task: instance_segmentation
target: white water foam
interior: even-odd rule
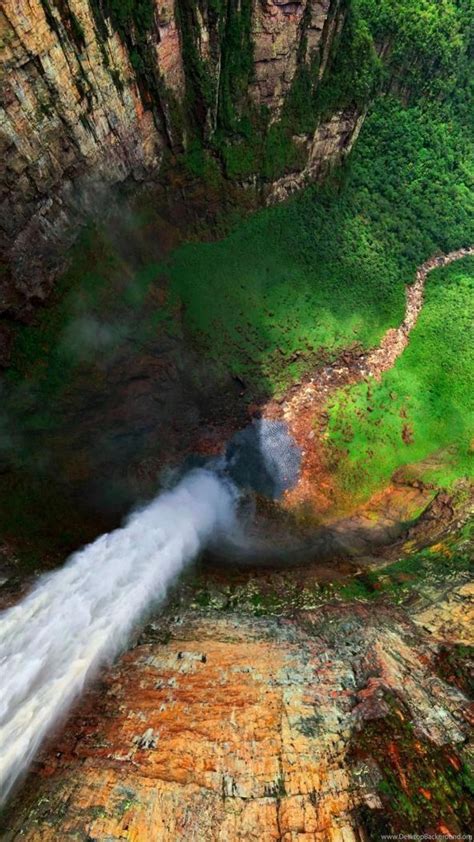
[[[101,537],[72,556],[62,569],[45,576],[22,602],[0,615],[0,801],[4,799],[33,758],[45,736],[62,716],[100,666],[109,661],[123,648],[134,625],[151,605],[165,596],[168,587],[183,568],[215,535],[233,530],[235,514],[235,500],[231,487],[209,470],[197,470],[190,473],[171,491],[163,493],[143,509],[131,515],[123,527]]]

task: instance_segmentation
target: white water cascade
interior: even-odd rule
[[[165,596],[168,587],[180,571],[211,539],[232,529],[235,515],[235,501],[231,487],[209,470],[191,471],[172,491],[164,492],[143,509],[131,515],[123,527],[103,536],[70,557],[63,568],[43,577],[30,594],[17,605],[0,615],[0,802],[5,799],[12,787],[28,766],[45,736],[62,716],[100,665],[110,661],[123,648],[134,625],[151,605]]]

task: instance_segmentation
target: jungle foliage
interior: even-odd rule
[[[316,50],[307,51],[307,32],[310,21],[309,11],[302,17],[297,69],[278,120],[272,122],[268,108],[256,106],[249,94],[249,84],[253,81],[254,51],[252,25],[253,3],[245,0],[238,4],[228,0],[176,0],[175,11],[182,51],[186,88],[184,106],[178,105],[167,89],[158,69],[154,47],[160,15],[153,0],[90,0],[100,38],[105,42],[110,29],[118,32],[129,52],[131,65],[136,75],[145,108],[151,108],[175,152],[198,141],[205,146],[231,180],[243,180],[253,177],[270,181],[303,167],[304,155],[296,136],[312,134],[319,123],[339,109],[365,109],[379,91],[392,91],[413,102],[421,96],[435,98],[450,95],[463,67],[467,66],[474,18],[472,0],[356,0],[345,0],[330,7],[329,17],[337,15],[342,25],[334,27],[335,37],[328,36],[333,27],[327,26]],[[202,25],[207,29],[208,48],[202,49]]]
[[[272,392],[283,387],[313,364],[316,352],[332,355],[355,342],[367,347],[377,344],[384,330],[402,320],[405,284],[413,278],[416,267],[435,251],[448,251],[470,242],[473,236],[469,146],[464,123],[451,105],[429,104],[403,108],[395,98],[385,98],[370,115],[342,181],[340,172],[325,187],[313,187],[284,205],[266,209],[239,225],[228,238],[214,243],[189,243],[175,253],[166,269],[174,292],[184,303],[185,322],[191,334],[217,364],[256,382],[263,382]]]

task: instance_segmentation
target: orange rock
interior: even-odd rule
[[[150,642],[127,651],[96,689],[89,692],[67,723],[58,741],[48,749],[3,820],[8,842],[51,842],[87,837],[106,842],[115,840],[185,842],[191,839],[221,842],[256,840],[315,840],[321,842],[357,842],[363,833],[356,808],[363,803],[381,807],[377,792],[370,790],[353,765],[349,749],[358,727],[357,707],[379,695],[384,688],[402,694],[405,705],[439,744],[449,744],[451,734],[459,741],[450,705],[459,712],[459,696],[441,695],[443,682],[436,682],[413,648],[413,625],[406,639],[393,613],[388,624],[379,607],[357,605],[357,612],[341,604],[303,613],[299,619],[191,612],[171,625],[175,636],[165,644]],[[388,758],[407,793],[407,780],[396,742],[389,743]],[[360,676],[367,673],[366,687],[357,688],[353,670]],[[442,702],[444,706],[440,724],[430,718]],[[385,715],[376,705],[367,715]],[[333,636],[339,623],[345,633]],[[430,792],[419,790],[428,801]]]

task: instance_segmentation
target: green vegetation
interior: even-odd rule
[[[162,329],[170,334],[178,328],[168,307],[151,306],[147,297],[153,284],[154,295],[161,296],[157,275],[157,264],[149,259],[141,264],[118,253],[116,239],[113,243],[103,231],[91,226],[85,229],[70,254],[70,267],[55,288],[54,299],[49,306],[38,311],[34,325],[18,325],[12,366],[4,377],[0,418],[0,466],[12,469],[1,472],[0,535],[13,538],[20,536],[25,545],[23,555],[28,566],[37,564],[39,558],[53,557],[58,544],[63,555],[110,526],[99,517],[99,523],[85,523],[75,501],[69,496],[68,477],[59,473],[51,476],[51,454],[58,458],[62,447],[71,453],[70,469],[80,474],[85,463],[72,444],[81,422],[72,427],[65,417],[81,395],[87,400],[94,395],[100,396],[107,387],[105,372],[119,354],[127,354],[131,343],[137,355],[148,340],[154,339]],[[128,224],[127,237],[134,236]]]
[[[151,36],[155,28],[156,5],[152,0],[90,0],[91,10],[94,17],[103,63],[107,67],[118,90],[122,92],[124,85],[119,73],[111,67],[105,44],[109,34],[109,27],[118,32],[128,52],[131,65],[134,71],[144,107],[152,111],[156,124],[163,133],[170,148],[180,148],[181,142],[183,116],[179,105],[172,91],[166,88],[157,64],[154,40]]]
[[[156,9],[153,0],[90,0],[105,64],[109,61],[104,45],[110,28],[118,32],[130,56],[145,108],[152,108],[157,124],[167,132],[170,149],[181,154],[183,147],[202,141],[230,180],[243,180],[253,176],[261,180],[273,180],[303,167],[307,152],[295,136],[312,134],[319,123],[341,109],[365,109],[380,90],[401,91],[406,100],[450,94],[466,63],[472,12],[472,0],[416,0],[382,0],[346,0],[329,8],[329,19],[319,43],[312,51],[307,47],[311,14],[308,7],[300,24],[296,73],[276,123],[266,107],[258,107],[248,92],[254,71],[253,22],[254,7],[251,0],[235,3],[222,0],[176,0],[175,11],[180,37],[187,93],[182,107],[165,87],[154,51]],[[68,9],[66,0],[60,0],[66,8],[71,36],[80,42],[81,34]],[[206,31],[206,47],[200,30],[204,24]],[[121,82],[114,73],[114,80],[121,91]]]
[[[62,400],[81,388],[100,390],[106,362],[126,340],[128,353],[138,354],[158,332],[176,334],[200,353],[204,364],[189,373],[216,393],[231,375],[243,381],[242,402],[282,393],[289,385],[348,347],[376,345],[386,329],[399,323],[404,311],[404,285],[413,278],[416,266],[437,250],[448,251],[474,241],[470,180],[472,171],[468,133],[468,97],[462,66],[464,50],[460,33],[466,6],[447,3],[452,29],[440,40],[442,77],[457,73],[457,89],[448,99],[416,100],[406,108],[395,95],[381,96],[369,114],[349,166],[334,173],[323,187],[314,186],[284,205],[263,210],[235,226],[231,234],[219,242],[187,243],[157,266],[155,253],[128,262],[103,231],[87,230],[71,256],[71,268],[56,288],[54,303],[38,313],[34,325],[19,327],[5,408],[27,460],[38,451],[40,438],[57,432]],[[269,114],[245,103],[251,63],[248,2],[228,14],[218,0],[209,5],[209,59],[204,62],[195,42],[196,7],[183,1],[177,5],[185,56],[188,101],[184,107],[161,112],[159,102],[171,103],[156,68],[148,30],[153,24],[149,2],[92,1],[96,22],[105,41],[108,21],[128,46],[147,101],[173,134],[183,117],[187,144],[176,179],[178,189],[189,177],[200,180],[201,197],[227,199],[219,160],[230,179],[258,175],[272,180],[288,168],[304,166],[301,147],[292,140],[294,131],[309,132],[324,113],[353,101],[359,108],[386,79],[371,39],[380,40],[379,21],[369,0],[353,0],[321,85],[315,85],[319,58],[303,61],[307,44],[303,36],[298,70],[279,121],[269,126]],[[433,478],[445,482],[468,470],[466,306],[471,281],[455,269],[429,279],[427,305],[411,347],[394,372],[368,395],[366,385],[342,395],[331,411],[330,439],[341,485],[361,497],[386,480],[398,466],[443,450],[448,456],[441,469],[432,467]],[[419,39],[422,25],[403,4],[403,41],[390,54],[390,74],[403,64],[412,38]],[[10,523],[20,518],[28,483],[12,492]],[[440,21],[431,0],[423,2],[432,38]],[[396,29],[397,18],[388,0],[381,17],[388,32]],[[212,62],[225,39],[220,83],[212,77]],[[137,222],[123,238],[135,244],[148,223]],[[209,236],[208,216],[203,212],[202,235]],[[200,137],[193,129],[193,120],[204,127]],[[81,330],[94,332],[81,344]],[[448,318],[452,306],[460,318]]]
[[[473,387],[474,353],[472,338],[472,302],[474,286],[474,259],[468,259],[430,274],[427,283],[424,307],[406,349],[391,371],[385,373],[380,383],[362,383],[342,391],[330,409],[330,440],[335,452],[338,475],[341,485],[355,495],[365,495],[388,480],[395,470],[403,465],[431,458],[420,470],[421,477],[439,484],[448,484],[461,475],[472,475],[472,438],[474,434],[474,391]]]
[[[313,84],[311,88],[311,110],[316,117],[329,117],[335,110],[355,106],[362,111],[382,84],[383,64],[377,53],[375,42],[365,17],[357,1],[350,8],[342,33],[333,46],[333,61],[330,65],[329,72],[324,75],[321,84]]]
[[[285,205],[269,208],[238,224],[230,235],[219,242],[187,243],[159,266],[143,251],[139,268],[130,268],[104,233],[89,228],[71,255],[71,268],[57,288],[55,304],[39,313],[36,325],[20,328],[9,381],[26,381],[30,391],[14,396],[29,431],[54,425],[56,397],[70,388],[74,379],[101,377],[93,370],[95,353],[113,354],[125,337],[141,343],[161,329],[176,334],[184,327],[186,341],[197,347],[206,363],[206,381],[217,384],[231,374],[245,380],[247,399],[278,393],[307,372],[354,344],[370,347],[377,344],[386,329],[399,323],[404,311],[404,285],[413,278],[416,266],[437,250],[447,251],[474,241],[469,182],[470,151],[459,105],[435,104],[403,108],[393,97],[381,100],[369,116],[348,169],[322,187],[312,187]],[[365,495],[387,479],[397,467],[445,448],[450,460],[434,478],[454,478],[467,469],[468,358],[472,359],[466,328],[468,296],[472,289],[466,264],[428,277],[427,305],[407,351],[382,383],[345,392],[331,409],[330,439],[334,454],[343,456],[338,465],[339,482],[353,494]],[[220,175],[203,145],[197,142],[189,149],[185,164],[191,173],[205,172],[211,185]],[[100,347],[90,343],[78,352],[73,331],[88,317],[108,328]],[[40,396],[44,411],[27,412],[31,394]],[[138,220],[126,237],[134,239],[148,223]],[[406,424],[411,441],[413,428],[414,444],[406,444],[401,437]],[[156,293],[168,279],[167,299]]]
[[[422,591],[425,584],[430,586],[439,585],[473,569],[471,560],[473,535],[472,524],[460,530],[455,540],[415,552],[378,570],[372,570],[353,578],[349,583],[333,585],[333,593],[347,600],[358,599],[371,600],[386,596],[397,602],[403,602],[415,592]]]
[[[228,577],[224,584],[203,572],[193,576],[182,585],[182,592],[177,593],[173,609],[188,603],[208,611],[236,612],[256,616],[284,616],[295,611],[313,610],[321,605],[333,602],[360,600],[366,602],[385,600],[398,604],[412,603],[414,597],[425,592],[429,594],[450,582],[460,582],[472,569],[472,555],[474,535],[474,523],[468,523],[453,536],[433,546],[411,552],[397,561],[342,579],[336,565],[334,571],[334,581],[317,581],[317,566],[314,582],[299,582],[297,573],[291,569],[268,575],[256,572],[245,579]],[[464,647],[454,647],[439,657],[438,671],[447,681],[454,672],[456,676],[455,683],[463,677],[466,687],[471,677],[467,674],[471,651]]]
[[[359,763],[363,760],[376,761],[380,774],[378,789],[383,805],[383,817],[386,825],[385,832],[394,833],[408,832],[427,833],[442,823],[453,835],[462,831],[469,832],[472,820],[471,810],[473,789],[472,769],[448,746],[439,747],[425,738],[420,737],[408,710],[399,699],[387,691],[382,700],[388,713],[383,717],[366,722],[361,730],[353,739],[351,753],[353,762]]]
[[[400,88],[413,94],[438,95],[452,90],[459,75],[461,66],[466,62],[465,48],[472,33],[473,9],[472,0],[436,0],[396,0],[356,0],[357,13],[367,26],[377,44],[390,44],[386,75],[391,74]]]
[[[175,7],[176,19],[180,30],[186,85],[186,101],[185,105],[187,118],[193,137],[202,140],[205,134],[207,112],[211,107],[216,98],[215,83],[206,60],[202,58],[199,47],[199,40],[197,34],[199,32],[198,9],[197,5],[181,0],[177,0]]]
[[[225,25],[216,31],[222,43],[222,59],[215,135],[210,138],[211,144],[223,161],[226,174],[231,179],[245,179],[256,173],[258,178],[271,181],[302,168],[306,152],[297,142],[297,135],[312,134],[319,123],[339,110],[352,109],[363,111],[380,90],[400,91],[405,99],[414,102],[420,97],[438,97],[452,93],[460,77],[468,68],[467,56],[472,18],[472,2],[463,2],[424,0],[414,3],[409,0],[376,2],[372,0],[344,0],[343,4],[328,14],[344,16],[342,28],[328,25],[320,43],[312,53],[308,49],[307,29],[310,23],[310,11],[306,11],[301,24],[301,37],[295,75],[278,120],[272,123],[267,108],[256,109],[244,95],[251,76],[252,48],[248,4],[243,4],[242,11],[236,11],[229,5]],[[327,34],[332,31],[337,33],[332,40]]]
[[[129,37],[131,27],[134,27],[136,34],[142,37],[146,35],[152,28],[154,21],[155,8],[153,0],[93,0],[96,5],[96,14],[103,15],[110,20],[114,28],[125,38]]]
[[[6,376],[7,383],[12,385],[24,383],[40,393],[45,415],[39,420],[37,413],[29,420],[28,429],[33,425],[43,428],[45,423],[52,423],[50,414],[53,408],[48,402],[69,386],[73,376],[79,376],[100,353],[103,362],[116,351],[127,333],[138,341],[145,339],[168,314],[164,309],[154,311],[148,320],[141,318],[141,308],[151,283],[157,276],[157,263],[150,262],[137,269],[131,269],[127,261],[122,260],[106,233],[93,226],[85,228],[70,255],[70,268],[63,276],[55,292],[56,302],[39,313],[35,326],[20,326],[17,331],[14,361]],[[26,393],[25,400],[31,399],[31,393]]]
[[[217,116],[219,126],[225,130],[239,130],[241,122],[240,106],[247,96],[248,87],[253,68],[253,47],[251,30],[253,5],[252,0],[243,0],[238,4],[228,3],[226,16],[222,36],[222,67],[219,81],[218,112]]]
[[[311,98],[310,111],[315,115],[329,115],[337,109],[353,105],[362,109],[379,89],[403,91],[404,97],[415,102],[420,95],[433,97],[452,92],[467,63],[467,53],[472,24],[472,1],[468,0],[459,3],[448,0],[437,2],[433,0],[397,0],[352,0],[348,5],[345,25],[332,48],[328,71],[318,86],[314,79],[314,71],[319,69],[318,62],[313,59],[312,82],[305,87]]]
[[[230,236],[217,243],[190,243],[177,250],[165,268],[173,291],[183,301],[185,326],[211,362],[220,368],[243,377],[249,383],[273,393],[285,387],[321,358],[358,342],[365,347],[376,345],[385,329],[400,322],[404,306],[404,285],[412,279],[416,266],[434,252],[451,250],[474,239],[468,184],[469,151],[462,123],[452,108],[436,105],[404,109],[393,99],[381,100],[367,122],[344,182],[311,189],[285,205],[264,210],[238,226]]]

